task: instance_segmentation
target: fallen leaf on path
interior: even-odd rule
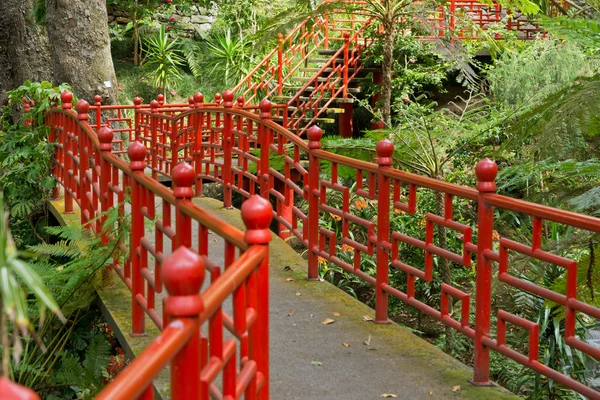
[[[288,316],[293,316],[294,315],[294,311],[292,308],[288,314]]]
[[[350,347],[350,344],[343,342],[342,341],[343,346],[347,348]]]
[[[332,315],[336,317],[340,317],[342,315],[338,312],[332,312]]]
[[[365,341],[364,342],[365,345],[369,346],[371,341],[371,335],[369,335],[367,340]]]
[[[335,322],[335,320],[330,318],[325,318],[322,322],[323,325],[327,325],[331,324]]]
[[[380,396],[380,397],[385,398],[397,398],[398,396],[399,395],[389,393],[385,393],[381,395]]]
[[[301,293],[300,292],[296,292],[295,296],[296,295],[297,296],[301,296]]]
[[[433,396],[433,392],[431,391],[429,391],[429,395],[432,396]]]
[[[452,391],[455,392],[459,391],[461,388],[461,386],[459,385],[454,386],[452,387]]]
[[[288,278],[287,277],[286,282],[290,282],[295,280],[292,278]]]
[[[316,361],[311,361],[311,365],[314,366],[321,366],[323,365],[322,362]]]
[[[371,316],[366,315],[364,316],[362,316],[363,321],[368,322],[373,321],[373,318],[369,317]]]

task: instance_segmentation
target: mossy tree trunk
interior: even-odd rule
[[[55,81],[70,83],[78,96],[91,102],[96,94],[102,95],[104,104],[116,104],[116,79],[110,49],[110,42],[108,32],[106,0],[46,0],[46,23],[50,44],[50,49]]]

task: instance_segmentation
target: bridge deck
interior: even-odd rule
[[[499,388],[481,388],[470,385],[468,381],[473,375],[472,370],[397,324],[378,325],[364,320],[363,316],[375,317],[373,310],[329,283],[306,281],[306,262],[286,243],[274,235],[271,247],[270,281],[271,383],[271,399],[352,399],[361,400],[381,398],[384,393],[397,395],[401,399],[512,399],[517,397]],[[130,314],[131,294],[116,275],[109,286],[98,290],[102,310],[130,358],[140,353],[159,332],[150,319],[146,317],[147,337],[130,337],[131,321]],[[243,229],[239,210],[223,210],[221,202],[207,198],[195,198],[194,203],[231,224]],[[209,239],[209,259],[223,266],[223,240],[215,235]],[[52,210],[62,224],[79,224],[79,215],[62,215],[63,205],[61,200],[51,203]],[[154,384],[164,399],[168,397],[168,372],[164,371]],[[334,323],[325,325],[321,322],[326,318],[335,319]],[[231,304],[226,304],[224,310],[230,313]],[[165,243],[165,249],[170,249],[170,243]],[[157,197],[157,212],[160,203]]]

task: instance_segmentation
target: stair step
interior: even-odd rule
[[[335,119],[333,118],[325,118],[319,117],[314,120],[313,123],[318,123],[331,124],[335,123]],[[314,119],[311,117],[306,117],[304,118],[299,118],[294,120],[297,121],[301,121],[307,123],[308,123]],[[272,117],[272,119],[271,120],[275,122],[279,122],[283,121],[283,117]]]
[[[354,88],[347,88],[348,93],[353,94],[358,94],[362,92],[362,88],[361,87],[358,87]],[[297,92],[303,89],[301,88],[303,87],[293,86],[289,86],[291,87],[286,87],[283,89],[288,90],[289,90]],[[310,91],[314,91],[316,87],[309,86],[304,89],[304,92]]]
[[[278,103],[282,102],[286,102],[292,99],[295,96],[274,96],[272,100]],[[354,99],[352,98],[337,98],[333,99],[332,103],[354,103]],[[301,96],[299,101],[309,101],[309,97],[305,96]],[[331,97],[325,97],[320,100],[320,102],[325,102],[331,99],[329,98]]]
[[[328,107],[325,111],[326,114],[340,114],[344,113],[344,109],[340,108],[336,108]],[[288,109],[288,110],[293,111],[297,110],[297,107],[293,106],[289,106]],[[314,110],[307,110],[307,112],[311,112]]]
[[[371,79],[366,77],[354,77],[351,82],[360,81],[371,81]],[[294,80],[302,81],[306,82],[311,80],[315,77],[295,77]],[[325,77],[321,77],[317,78],[318,82],[327,82],[329,78]]]
[[[323,64],[331,60],[331,58],[310,58],[309,61],[309,63],[314,63]],[[344,61],[343,57],[338,57],[340,58],[336,58],[337,62],[339,63],[343,63]]]
[[[308,67],[304,68],[300,68],[301,73],[302,72],[318,72],[322,69],[318,67]],[[379,68],[361,68],[359,72],[359,73],[363,73],[378,72],[382,70]],[[330,72],[334,69],[332,68],[327,68],[323,71],[326,72]],[[354,68],[348,68],[349,72],[352,73],[354,72]]]

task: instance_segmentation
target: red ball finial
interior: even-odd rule
[[[223,99],[224,101],[223,106],[227,108],[229,108],[233,107],[234,93],[230,90],[225,90],[223,93]]]
[[[241,215],[247,230],[245,234],[245,239],[248,244],[267,244],[271,239],[271,232],[269,228],[273,214],[273,209],[269,201],[258,195],[253,195],[243,203],[241,210]]]
[[[480,191],[490,192],[496,190],[495,180],[498,172],[498,168],[497,164],[493,161],[486,157],[477,164],[475,170],[476,175],[478,180],[477,189]]]
[[[100,106],[102,101],[102,96],[98,95],[95,95],[94,98],[94,102],[96,106]]]
[[[129,145],[127,152],[130,159],[130,170],[144,170],[146,166],[145,162],[145,158],[147,153],[146,147],[138,141],[135,141]]]
[[[159,94],[157,97],[158,102],[161,108],[163,106],[164,102],[164,97],[166,97],[162,94]]]
[[[260,118],[263,119],[270,119],[272,115],[272,106],[271,102],[267,99],[265,97],[259,104],[260,114]]]
[[[243,108],[245,103],[245,100],[243,96],[239,96],[237,99],[237,105],[239,108]]]
[[[202,104],[204,100],[204,96],[202,93],[198,92],[196,92],[193,97],[194,99],[195,107],[197,108],[201,107]]]
[[[307,132],[307,136],[309,141],[308,145],[309,149],[320,149],[321,147],[321,142],[320,142],[323,134],[322,129],[317,126],[318,125],[314,125],[309,128]]]
[[[65,90],[61,94],[62,108],[65,109],[70,109],[72,108],[72,104],[73,94]]]
[[[194,108],[195,103],[194,100],[193,96],[190,96],[188,99],[188,104],[190,108]]]
[[[220,104],[221,100],[221,94],[219,93],[215,93],[214,96],[215,102],[216,104]]]
[[[377,164],[381,166],[391,166],[393,162],[392,157],[394,149],[394,145],[393,142],[387,139],[383,139],[377,143],[376,147],[376,151],[378,156],[377,160]]]
[[[203,259],[193,251],[184,246],[180,246],[177,250],[163,259],[163,267],[161,272],[163,281],[170,296],[188,296],[198,294],[204,281],[205,275],[205,267]]]
[[[80,99],[76,104],[76,109],[78,114],[77,118],[82,121],[90,119],[89,118],[88,111],[89,113],[89,103],[83,99]]]
[[[345,32],[343,35],[343,37],[345,42],[349,42],[350,38],[350,34],[349,32]]]
[[[154,100],[153,99],[150,103],[151,112],[154,113],[158,111],[159,105],[158,101]]]
[[[141,108],[142,100],[140,97],[136,97],[133,99],[134,107],[135,108]]]
[[[8,379],[0,377],[0,398],[4,399],[19,400],[39,400],[40,398],[34,391],[28,388],[13,382]]]
[[[97,134],[100,144],[100,150],[108,151],[112,150],[112,141],[114,137],[114,134],[111,128],[107,126],[104,126],[98,130]]]
[[[284,40],[284,36],[283,33],[278,33],[278,40],[281,44]]]
[[[192,186],[195,181],[195,173],[194,168],[189,164],[184,162],[177,165],[173,170],[171,174],[172,179],[175,187],[174,190],[174,196],[177,198],[189,198],[193,197],[194,193]]]

